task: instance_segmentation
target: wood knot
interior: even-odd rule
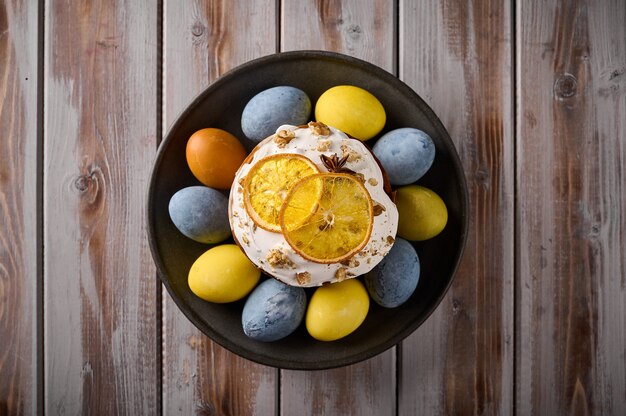
[[[205,27],[204,26],[201,22],[196,22],[192,25],[191,29],[192,35],[196,37],[199,37],[203,35],[205,31]]]
[[[347,26],[346,31],[347,35],[353,39],[358,39],[360,36],[362,32],[361,26],[354,24]]]
[[[104,185],[105,183],[103,174],[99,167],[92,165],[87,167],[74,179],[72,189],[77,192],[81,199],[81,204],[85,204],[92,209],[94,204],[98,205],[103,202]]]
[[[557,78],[554,84],[554,90],[555,96],[559,99],[566,99],[574,96],[577,92],[577,79],[573,75],[569,74],[563,74]]]
[[[90,175],[80,175],[75,179],[74,184],[75,189],[77,189],[81,194],[87,192],[92,184],[94,180],[92,176]]]
[[[452,303],[452,310],[454,315],[458,314],[460,312],[462,307],[461,302],[460,300],[456,299],[453,298]]]

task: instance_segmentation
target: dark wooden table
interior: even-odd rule
[[[626,403],[626,1],[521,1],[385,0],[57,1],[3,0],[0,7],[0,415],[9,414],[188,414],[280,415],[572,414],[625,415]],[[435,109],[455,141],[467,174],[472,210],[469,239],[458,277],[434,316],[398,346],[370,360],[346,368],[315,372],[283,371],[254,364],[232,354],[207,339],[186,320],[157,281],[145,233],[145,204],[149,174],[159,140],[185,104],[223,72],[252,58],[295,49],[330,49],[365,59],[402,78]]]

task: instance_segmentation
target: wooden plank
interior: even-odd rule
[[[626,155],[626,3],[621,0],[599,2],[534,1],[517,3],[518,139],[518,221],[519,260],[518,265],[520,312],[518,325],[517,406],[520,414],[626,414],[626,361],[624,349],[626,344],[626,216],[626,171],[623,167]]]
[[[356,0],[332,1],[308,1],[282,2],[281,50],[316,49],[339,52],[369,61],[393,73],[395,64],[395,7],[394,2],[375,0],[360,1]],[[325,371],[307,372],[282,370],[281,375],[281,412],[286,415],[329,414],[347,414],[370,415],[395,414],[396,404],[396,374],[395,347],[367,361],[343,368]]]
[[[164,123],[169,126],[178,114],[192,99],[221,74],[231,68],[247,61],[276,51],[276,7],[275,2],[238,0],[204,1],[169,0],[164,3]],[[190,324],[165,291],[164,298],[164,347],[163,408],[165,414],[274,414],[276,410],[277,371],[272,368],[255,364],[231,353],[210,340]]]
[[[37,389],[38,379],[38,333],[37,292],[39,288],[38,275],[39,262],[37,258],[39,239],[37,208],[37,176],[38,120],[37,116],[38,62],[38,6],[32,2],[8,1],[0,4],[0,97],[0,130],[2,134],[0,141],[0,337],[2,344],[0,351],[0,414],[35,414],[41,406]]]
[[[159,410],[159,375],[155,272],[144,230],[145,195],[156,143],[156,95],[157,11],[155,2],[95,1],[80,3],[47,1],[45,10],[44,197],[45,388],[46,411],[57,414],[157,414]]]
[[[424,325],[402,344],[399,414],[510,414],[513,410],[513,346],[514,324],[513,320],[514,214],[514,156],[511,57],[511,2],[484,0],[460,4],[454,1],[435,2],[402,0],[400,4],[400,77],[428,102],[440,118],[454,140],[465,168],[471,204],[470,231],[463,260],[453,285],[440,306]]]

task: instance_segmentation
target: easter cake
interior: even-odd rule
[[[341,281],[366,274],[384,258],[393,245],[398,225],[398,212],[389,195],[389,185],[385,175],[373,154],[361,141],[350,137],[341,131],[320,122],[312,122],[307,125],[281,125],[273,135],[261,141],[245,160],[235,175],[228,204],[229,219],[234,238],[248,258],[266,273],[291,286],[312,287]]]

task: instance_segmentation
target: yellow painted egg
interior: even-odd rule
[[[380,101],[372,94],[366,90],[355,86],[341,85],[330,88],[321,95],[315,106],[315,116],[317,121],[334,127],[350,135],[363,141],[370,139],[379,133],[384,127],[386,120],[386,116],[384,108]]]
[[[446,206],[444,202],[436,193],[429,189],[418,185],[410,185],[398,188],[396,195],[396,204],[399,215],[398,230],[397,234],[401,237],[413,241],[423,241],[434,237],[440,233],[445,227],[448,219],[448,214]]]
[[[258,283],[260,276],[260,271],[245,255],[237,245],[231,244],[226,244],[211,248],[200,256],[193,264],[188,274],[188,283],[193,293],[204,300],[216,303],[226,303],[236,301],[246,296]]]
[[[349,279],[341,282],[319,287],[314,293],[310,300],[306,315],[306,327],[310,335],[319,341],[333,341],[345,337],[357,329],[366,318],[369,307],[369,296],[363,284],[358,279]]]

